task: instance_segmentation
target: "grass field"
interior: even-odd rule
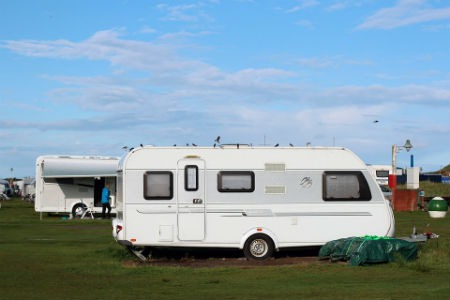
[[[450,197],[450,184],[432,183],[434,182],[426,181],[421,181],[420,184],[420,189],[424,191],[425,192],[425,196],[429,198],[437,196],[444,197]],[[399,184],[398,189],[406,189],[406,185],[400,185]]]
[[[184,266],[152,266],[140,263],[134,263],[135,259],[124,249],[113,241],[111,234],[111,224],[109,220],[65,220],[58,216],[46,217],[41,221],[31,204],[18,200],[3,201],[0,211],[0,299],[287,299],[318,298],[341,299],[345,298],[378,299],[450,299],[450,215],[443,219],[431,219],[426,212],[408,212],[396,213],[397,236],[410,236],[414,224],[419,232],[431,231],[440,235],[439,239],[431,240],[419,247],[419,258],[412,262],[397,261],[392,263],[360,267],[352,267],[344,263],[317,261],[300,265],[239,267],[233,266],[206,268],[195,268]]]

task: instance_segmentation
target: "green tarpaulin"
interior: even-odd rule
[[[416,259],[418,250],[416,244],[414,243],[399,239],[383,237],[369,236],[363,237],[350,237],[331,241],[322,246],[319,252],[319,259],[331,259],[331,261],[348,261],[349,264],[353,266],[365,265],[377,263],[384,263],[393,261],[399,256],[408,261]]]

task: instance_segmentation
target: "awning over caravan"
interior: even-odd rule
[[[40,163],[42,172],[42,177],[64,178],[65,177],[105,177],[116,176],[116,173],[119,159],[112,157],[43,157]]]

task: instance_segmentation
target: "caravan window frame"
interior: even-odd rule
[[[254,192],[255,188],[255,175],[253,171],[220,171],[217,175],[217,188],[219,192],[226,193],[230,193],[234,192],[241,193],[249,193]],[[245,181],[251,180],[249,182],[249,186],[244,186],[239,188],[233,187],[227,187],[228,182],[225,180],[229,176],[237,177],[241,176]]]
[[[322,196],[324,201],[370,201],[372,197],[371,191],[367,180],[363,174],[359,171],[325,171],[323,174],[323,192]],[[330,184],[328,184],[332,179],[341,180],[342,186],[337,187]],[[344,175],[346,177],[354,177],[356,181],[351,181],[344,179]],[[350,189],[354,189],[354,195],[349,194]],[[343,196],[344,191],[349,196]],[[355,183],[358,183],[356,188]]]
[[[173,173],[169,171],[147,171],[144,173],[143,180],[143,195],[146,200],[169,200],[173,199],[173,193],[174,195],[173,186],[174,188],[173,179]],[[163,177],[161,175],[167,176],[168,174],[168,181],[170,181],[165,183],[165,184],[168,188],[169,189],[167,194],[165,195],[152,195],[151,187],[151,183],[148,182],[152,176],[159,176]]]

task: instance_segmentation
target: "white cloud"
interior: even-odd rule
[[[350,59],[342,56],[336,55],[337,56],[315,57],[305,57],[294,60],[294,64],[295,63],[301,66],[317,69],[329,68],[333,68],[338,67],[344,65],[363,65],[365,66],[374,64],[369,60]]]
[[[153,28],[148,26],[144,26],[140,31],[141,33],[148,34],[152,34],[157,32],[157,30]]]
[[[329,11],[337,11],[355,7],[360,7],[368,3],[375,2],[371,0],[338,0],[328,5],[326,9]]]
[[[348,7],[349,4],[348,1],[338,1],[334,3],[333,3],[326,8],[330,11],[333,11],[342,10]]]
[[[348,126],[368,125],[391,109],[389,104],[381,103],[382,104],[377,104],[362,106],[349,104],[347,105],[324,107],[311,108],[300,111],[296,114],[296,118],[304,123],[305,127],[308,123],[311,128],[320,125],[324,129],[334,131],[333,128],[340,128]],[[353,130],[357,130],[356,126]]]
[[[368,102],[375,101],[389,103],[391,102],[402,103],[432,105],[447,105],[450,98],[450,92],[449,88],[431,86],[415,85],[409,85],[394,87],[389,87],[378,85],[372,85],[370,86],[344,86],[336,88],[325,93],[325,94],[336,101],[347,101]]]
[[[301,58],[297,60],[297,63],[302,66],[313,68],[326,68],[337,65],[335,59],[329,58],[325,58],[311,57],[309,58]]]
[[[179,31],[181,32],[169,33],[165,34],[159,37],[160,40],[176,40],[183,39],[187,38],[200,37],[213,34],[215,32],[209,31],[192,32],[184,31]]]
[[[200,2],[193,4],[170,5],[168,4],[158,4],[156,7],[166,13],[166,15],[163,19],[168,21],[185,22],[212,21],[212,17],[205,13],[203,9],[208,3],[204,2],[205,3]],[[208,2],[211,4],[216,4],[213,2]]]
[[[92,60],[102,60],[109,61],[112,65],[127,69],[143,70],[158,73],[182,72],[183,70],[201,67],[203,64],[196,61],[181,59],[175,54],[176,47],[168,44],[159,44],[134,40],[120,39],[121,31],[115,30],[106,30],[97,32],[89,38],[79,43],[65,40],[45,41],[32,40],[6,41],[2,47],[23,55],[37,57],[44,57],[66,59],[79,59],[84,58]]]
[[[313,22],[312,22],[308,20],[302,19],[303,20],[299,20],[295,22],[295,24],[304,28],[309,29],[313,29],[314,27],[314,26]]]
[[[298,1],[298,4],[286,10],[287,13],[292,13],[312,7],[319,5],[319,2],[316,0],[302,0]]]
[[[87,39],[77,42],[65,40],[48,41],[28,40],[3,42],[2,47],[26,56],[60,59],[105,61],[122,72],[96,76],[40,75],[47,80],[51,80],[61,85],[48,91],[48,98],[59,107],[75,107],[84,114],[46,120],[11,120],[7,118],[0,119],[0,137],[7,131],[39,132],[35,136],[46,136],[50,139],[60,138],[72,141],[81,140],[91,132],[98,132],[96,136],[106,136],[109,140],[106,145],[120,149],[119,143],[137,144],[144,143],[163,145],[180,144],[195,142],[202,145],[211,145],[214,137],[221,134],[227,142],[262,144],[264,140],[269,144],[273,143],[303,145],[309,141],[316,145],[341,145],[364,151],[389,150],[389,141],[399,139],[397,132],[401,132],[413,139],[427,139],[431,134],[417,126],[418,113],[403,113],[405,107],[416,106],[420,108],[440,106],[435,110],[440,113],[449,107],[450,92],[447,82],[432,84],[411,84],[395,86],[371,85],[347,85],[330,88],[322,85],[305,86],[295,71],[279,68],[243,68],[232,71],[226,71],[215,65],[181,56],[185,48],[165,43],[156,37],[153,42],[124,39],[121,30],[99,31]],[[298,58],[297,64],[325,69],[346,64],[370,64],[370,61],[356,60],[341,56]],[[103,151],[108,148],[95,141],[86,141],[76,147],[82,152]],[[59,145],[62,154],[75,146]],[[431,132],[444,136],[449,130]],[[437,120],[435,127],[440,128],[443,120]],[[381,119],[380,124],[374,125],[373,119]],[[32,140],[39,147],[43,142]],[[427,122],[433,121],[427,112]],[[426,144],[429,140],[419,141]]]
[[[426,1],[420,0],[399,0],[395,6],[381,9],[369,17],[361,24],[357,26],[357,29],[390,29],[415,24],[438,20],[450,20],[450,7],[438,8],[428,8],[426,5]]]
[[[191,105],[212,109],[219,103],[238,103],[243,101],[250,104],[285,103],[313,103],[312,105],[329,105],[333,103],[356,103],[361,106],[370,103],[383,103],[398,102],[428,105],[447,104],[450,97],[450,90],[444,85],[439,86],[427,85],[410,85],[390,87],[380,85],[358,86],[342,86],[330,89],[325,87],[307,88],[296,81],[298,75],[294,72],[276,68],[250,68],[238,70],[234,72],[226,72],[213,65],[207,64],[201,61],[183,58],[177,53],[183,50],[168,44],[122,39],[120,30],[107,30],[95,33],[86,40],[75,42],[65,40],[47,41],[8,41],[2,46],[18,53],[26,56],[72,59],[86,59],[110,62],[111,66],[126,71],[112,76],[85,77],[51,76],[45,77],[64,84],[64,86],[51,90],[49,94],[53,101],[61,103],[65,102],[75,104],[82,109],[97,112],[132,112],[142,107],[149,107],[157,115],[167,115],[167,108],[186,110]],[[316,68],[336,67],[342,64],[370,64],[370,62],[353,60],[339,56],[334,57],[323,57],[301,58],[296,62],[301,65]],[[138,76],[127,76],[136,71],[145,71]],[[303,109],[300,105],[296,109]]]

